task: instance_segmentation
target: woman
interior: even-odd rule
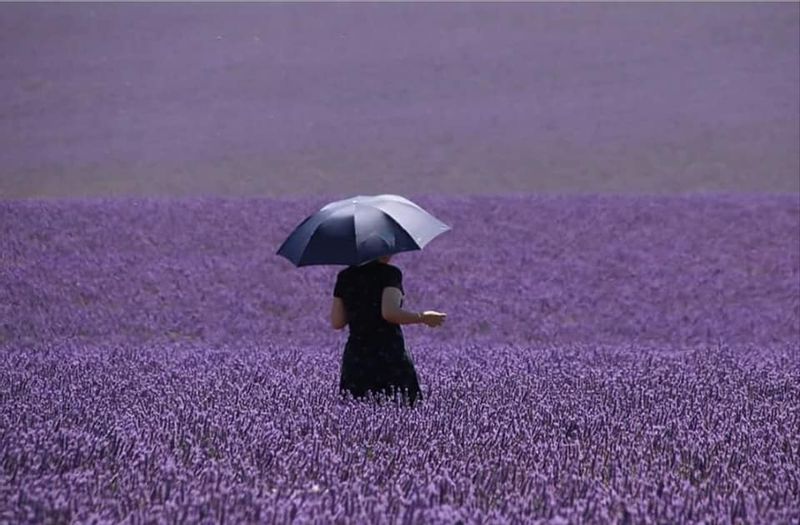
[[[440,326],[446,318],[446,314],[434,311],[415,313],[402,309],[403,299],[402,274],[398,267],[388,264],[392,256],[384,256],[358,266],[350,266],[338,273],[334,289],[331,321],[333,328],[340,329],[349,324],[350,330],[343,356],[339,388],[343,395],[347,389],[355,398],[363,398],[369,390],[375,394],[382,392],[392,396],[396,393],[405,394],[412,407],[422,396],[414,365],[405,349],[403,334],[400,325],[422,323],[432,327]]]

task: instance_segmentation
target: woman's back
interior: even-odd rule
[[[339,387],[341,391],[348,391],[355,397],[362,397],[369,391],[390,395],[402,392],[413,406],[422,395],[414,365],[405,348],[405,344],[400,325],[386,321],[382,314],[382,302],[383,292],[386,287],[396,287],[402,292],[402,273],[398,268],[380,261],[373,261],[361,266],[351,266],[338,273],[333,296],[341,298],[345,306],[350,332],[343,356]]]
[[[372,336],[403,335],[400,326],[389,322],[384,319],[381,312],[381,305],[384,287],[394,287],[400,289],[403,293],[402,280],[402,273],[399,268],[376,260],[360,266],[351,266],[338,273],[333,295],[342,299],[344,303],[351,335],[366,337]]]

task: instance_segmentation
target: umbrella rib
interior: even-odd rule
[[[380,210],[384,213],[388,220],[395,224],[399,229],[401,231],[405,232],[415,245],[416,244],[418,249],[422,249],[422,247],[417,241],[415,237],[409,232],[390,214],[384,210]]]
[[[431,219],[447,227],[447,225],[431,214],[427,211],[420,207],[414,205],[399,201],[390,201],[392,202],[401,205],[405,206],[414,210],[415,212],[424,214],[429,219]],[[378,208],[382,211],[387,215],[393,219],[400,225],[400,221],[393,216],[389,211]]]

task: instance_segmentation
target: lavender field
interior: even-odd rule
[[[336,197],[225,199],[93,199],[77,201],[5,201],[0,207],[3,290],[0,441],[2,522],[161,522],[456,523],[692,522],[719,523],[791,523],[800,517],[800,237],[800,204],[794,195],[751,196],[420,196],[413,199],[454,228],[420,252],[398,254],[392,262],[404,270],[408,309],[436,308],[450,315],[442,328],[405,327],[407,345],[416,362],[426,401],[415,409],[355,403],[335,396],[345,332],[329,329],[327,315],[336,267],[296,268],[273,252],[299,219]]]
[[[0,525],[21,523],[598,524],[797,524],[800,519],[800,5],[793,3],[338,3],[62,3],[0,5],[0,384]],[[420,251],[398,254],[391,261],[403,271],[406,309],[447,312],[442,327],[403,326],[407,343],[425,398],[415,409],[340,399],[336,390],[347,331],[333,331],[328,320],[337,267],[295,267],[274,252],[297,224],[331,200],[382,193],[401,193],[453,228]]]

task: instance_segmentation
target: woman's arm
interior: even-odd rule
[[[331,317],[331,325],[334,329],[339,330],[345,327],[348,322],[346,310],[342,299],[334,296],[332,304],[330,319]]]
[[[383,289],[381,309],[381,314],[384,319],[391,323],[400,325],[407,324],[413,324],[422,323],[422,314],[404,310],[400,306],[403,294],[400,289],[393,287],[387,287]]]

